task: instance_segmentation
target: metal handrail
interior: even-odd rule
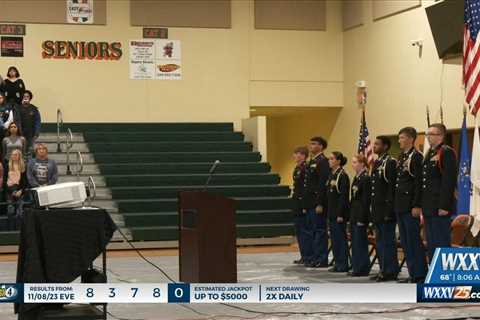
[[[80,151],[79,150],[76,154],[76,164],[75,171],[77,176],[77,180],[80,181],[80,175],[83,171],[84,167],[84,164],[83,157]]]
[[[68,175],[72,175],[72,173],[70,167],[70,151],[73,146],[73,134],[70,128],[68,128],[67,131],[66,136],[67,162],[67,167],[66,174]]]
[[[63,115],[60,109],[57,109],[57,152],[60,153],[61,151],[61,140],[60,135],[61,129],[63,126]]]
[[[90,176],[88,177],[87,186],[88,193],[87,197],[88,201],[88,206],[91,207],[92,199],[93,201],[96,197],[96,185],[92,176]],[[92,192],[93,189],[93,194]]]

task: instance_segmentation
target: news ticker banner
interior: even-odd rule
[[[0,284],[0,302],[37,303],[404,303],[427,302],[480,302],[480,248],[441,248],[436,251],[424,284],[370,283],[316,283],[312,284],[296,283],[260,283],[216,284],[163,283],[115,283],[93,284],[80,283],[58,284],[47,283],[35,284]]]
[[[96,284],[70,283],[72,284],[5,284],[0,286],[0,301],[5,302],[34,303],[399,303],[413,303],[417,301],[417,289],[415,285],[381,284],[339,284],[335,283],[313,284],[283,284],[279,283],[263,284],[199,284],[177,283],[118,283]]]

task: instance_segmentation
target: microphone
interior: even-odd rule
[[[215,161],[211,167],[209,171],[209,174],[206,182],[203,189],[204,189],[205,192],[207,188],[213,176],[213,175],[217,168],[220,163],[220,160],[215,160]]]

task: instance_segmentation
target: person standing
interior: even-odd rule
[[[396,173],[396,161],[388,153],[391,146],[390,138],[384,136],[378,136],[375,141],[373,150],[378,156],[374,163],[371,178],[371,201],[372,221],[375,226],[375,234],[376,250],[379,261],[380,272],[371,278],[379,282],[396,280],[399,272],[399,268],[395,233],[396,225],[395,216],[393,208],[394,204],[394,192]]]
[[[38,137],[40,133],[41,121],[41,117],[37,107],[31,103],[33,96],[32,91],[26,90],[23,96],[22,104],[19,106],[17,106],[18,110],[17,112],[20,120],[19,122],[20,130],[25,138],[27,146],[27,153],[29,157],[32,152],[33,146]]]
[[[306,158],[307,159],[309,153],[307,147],[297,147],[294,151],[293,157],[296,164],[293,174],[293,192],[292,197],[294,201],[294,219],[295,231],[300,253],[300,259],[294,261],[295,264],[304,264],[312,255],[312,245],[313,233],[310,226],[307,222],[307,215],[310,210],[314,210],[315,206],[314,200],[311,193],[307,189],[308,183]]]
[[[9,66],[7,73],[7,77],[4,81],[4,91],[8,102],[15,105],[21,104],[25,90],[25,85],[23,81],[20,77],[20,74],[17,68],[13,66]]]
[[[424,160],[422,173],[423,179],[422,190],[423,188],[422,207],[425,222],[428,257],[431,262],[436,248],[445,247],[450,247],[451,243],[451,218],[452,212],[455,206],[455,191],[457,175],[457,161],[455,151],[444,143],[447,131],[445,125],[438,123],[430,125],[427,134],[427,138],[431,147],[428,152]]]
[[[330,231],[334,261],[334,266],[327,271],[333,272],[348,272],[348,246],[346,230],[346,226],[348,221],[349,208],[349,195],[350,183],[348,175],[344,171],[343,167],[347,162],[346,158],[341,152],[335,151],[329,157],[329,163],[331,171],[327,184],[327,214],[329,222]]]
[[[9,125],[6,137],[2,140],[2,144],[3,156],[5,163],[8,163],[11,155],[14,150],[18,150],[24,154],[26,143],[24,138],[19,131],[18,127],[15,122],[14,122]]]
[[[414,145],[417,135],[416,129],[410,127],[405,127],[399,131],[399,142],[402,153],[399,158],[398,169],[395,188],[395,210],[398,220],[400,235],[400,239],[403,249],[409,274],[408,278],[399,282],[423,282],[426,275],[427,269],[425,257],[425,251],[420,233],[420,217],[422,212],[421,208],[422,188],[422,165],[423,157],[421,153],[415,149]]]
[[[370,269],[370,261],[368,247],[368,227],[370,212],[370,204],[371,182],[367,171],[368,165],[368,160],[364,155],[360,154],[352,157],[352,167],[356,174],[353,180],[351,188],[350,217],[351,232],[352,252],[352,271],[349,275],[355,277],[364,276],[368,276]]]
[[[10,124],[14,121],[14,108],[10,105],[12,104],[7,103],[4,92],[0,92],[0,141],[3,141],[3,139],[6,135],[8,132],[8,128]],[[2,149],[2,153],[3,155],[3,151]]]
[[[328,146],[327,141],[321,137],[311,137],[309,146],[311,158],[307,166],[308,170],[307,175],[307,188],[314,200],[314,208],[308,211],[308,223],[313,232],[312,245],[312,255],[305,264],[307,267],[320,268],[324,268],[328,267],[328,240],[326,206],[327,197],[326,196],[326,184],[330,171],[329,163],[323,152]]]

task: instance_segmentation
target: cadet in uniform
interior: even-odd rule
[[[301,257],[300,259],[293,262],[296,264],[302,264],[312,256],[312,245],[313,233],[310,226],[307,223],[307,214],[308,210],[315,209],[315,204],[311,192],[308,192],[307,188],[308,182],[306,158],[308,158],[308,149],[305,147],[299,147],[294,150],[293,156],[296,163],[296,166],[293,173],[293,192],[292,197],[294,201],[294,219],[295,231]]]
[[[310,150],[311,158],[307,166],[308,170],[307,175],[307,188],[314,200],[315,204],[312,210],[308,210],[308,223],[313,231],[312,255],[304,265],[317,268],[324,267],[328,267],[328,241],[326,208],[326,184],[330,171],[328,161],[323,152],[327,147],[327,141],[321,137],[314,137],[310,139]]]
[[[350,215],[352,251],[352,271],[349,275],[356,277],[361,276],[368,276],[370,269],[370,261],[368,247],[368,236],[367,229],[369,221],[370,211],[370,202],[371,184],[370,177],[367,172],[368,160],[364,155],[360,154],[352,157],[352,167],[356,174],[353,180],[351,190]]]
[[[422,175],[421,171],[423,158],[422,154],[415,149],[414,144],[417,134],[416,130],[411,127],[405,127],[399,131],[399,142],[402,153],[399,158],[398,169],[395,192],[395,210],[398,221],[400,235],[400,239],[403,249],[409,274],[408,278],[399,282],[423,282],[426,275],[427,269],[425,258],[425,251],[420,233],[421,197],[422,193],[421,186]]]
[[[393,209],[395,179],[396,177],[396,161],[388,153],[391,143],[388,137],[384,136],[378,136],[375,141],[374,146],[374,152],[378,157],[373,166],[371,180],[371,203],[372,221],[375,226],[376,250],[379,261],[380,273],[371,278],[379,282],[396,280],[399,270],[395,232],[396,226],[395,215]]]
[[[451,243],[451,233],[450,229],[451,221],[450,217],[455,206],[455,200],[454,195],[457,177],[457,162],[454,150],[443,143],[447,132],[446,127],[442,124],[433,124],[428,128],[427,137],[431,147],[427,154],[423,163],[423,182],[422,187],[423,191],[422,206],[426,231],[427,245],[429,260],[432,260],[435,249],[441,247],[450,247]]]
[[[348,175],[344,171],[343,167],[348,161],[341,152],[333,152],[329,157],[329,163],[331,171],[327,184],[327,209],[334,260],[334,266],[328,270],[334,272],[348,272],[348,247],[346,231],[346,227],[348,219],[349,209],[349,194],[350,184]]]

